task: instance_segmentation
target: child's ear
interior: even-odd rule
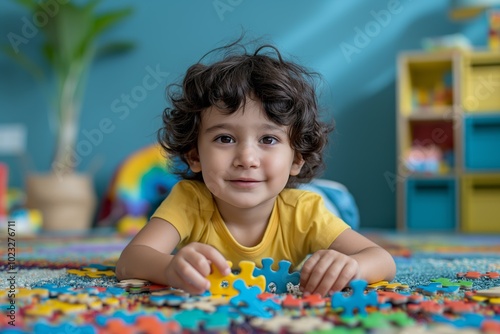
[[[305,162],[300,153],[297,153],[291,167],[290,174],[290,176],[296,176],[300,173],[301,169]]]
[[[201,165],[199,155],[197,148],[194,148],[184,155],[188,163],[190,168],[193,173],[197,173],[201,172]]]

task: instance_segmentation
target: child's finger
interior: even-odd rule
[[[197,250],[203,255],[218,268],[222,275],[228,275],[231,273],[231,269],[228,264],[227,261],[221,253],[213,247],[208,245],[200,245],[200,248]]]
[[[331,289],[331,290],[335,291],[339,291],[346,287],[349,282],[355,277],[357,271],[357,267],[352,263],[348,262],[346,264],[338,275],[336,280]]]
[[[176,273],[182,283],[183,289],[191,293],[199,294],[204,292],[209,289],[210,285],[209,281],[196,270],[195,268],[188,264],[182,266],[177,268]]]
[[[300,289],[304,291],[311,277],[311,275],[320,257],[317,253],[315,253],[305,261],[304,265],[302,266],[300,278]]]
[[[315,278],[315,284],[308,285],[307,290],[312,293],[318,293],[321,295],[326,295],[330,290],[333,284],[337,279],[339,274],[342,270],[343,264],[336,259],[324,256],[316,265],[315,271],[312,276]]]

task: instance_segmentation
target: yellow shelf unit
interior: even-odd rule
[[[481,179],[481,175],[500,175],[500,53],[485,51],[464,52],[455,50],[436,52],[404,52],[398,56],[397,90],[397,176],[396,180],[397,226],[399,230],[436,230],[478,232],[486,230],[479,224],[470,223],[478,218],[488,222],[492,221],[494,212],[490,210],[487,216],[477,216],[477,208],[483,209],[476,199],[486,196],[476,189],[496,189],[496,178],[490,176]],[[500,197],[494,197],[500,209]],[[500,224],[493,230],[500,232]]]

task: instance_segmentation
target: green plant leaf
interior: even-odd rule
[[[133,13],[133,9],[129,7],[123,9],[112,11],[101,14],[95,18],[91,34],[91,37],[94,38],[99,35],[103,32],[132,14]]]
[[[129,51],[135,47],[135,44],[131,42],[123,41],[121,42],[110,42],[99,47],[96,53],[96,57],[102,58],[105,57],[122,53]]]

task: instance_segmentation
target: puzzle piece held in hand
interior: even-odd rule
[[[268,309],[278,310],[282,307],[271,299],[262,300],[257,297],[262,291],[260,287],[256,286],[252,286],[248,287],[243,280],[239,279],[233,283],[235,289],[236,289],[240,292],[230,300],[231,305],[238,308],[242,313],[248,316],[254,316],[264,318],[270,318],[274,316]]]
[[[271,258],[263,258],[261,262],[262,262],[262,268],[255,267],[253,274],[255,276],[263,275],[266,280],[266,287],[265,291],[273,293],[280,294],[287,293],[287,284],[291,283],[294,285],[298,285],[300,281],[300,272],[294,272],[290,273],[289,270],[291,265],[291,261],[283,260],[279,261],[278,266],[279,266],[277,271],[271,268],[275,261]]]
[[[375,291],[371,291],[365,294],[365,289],[367,286],[367,282],[363,280],[351,280],[350,285],[352,292],[350,295],[346,296],[341,292],[336,292],[332,295],[331,302],[331,307],[335,309],[339,307],[343,308],[342,315],[348,317],[354,315],[354,310],[357,310],[358,314],[366,315],[366,306],[378,306],[377,298],[377,294]]]
[[[253,275],[255,267],[255,263],[248,261],[242,261],[238,264],[241,270],[239,274],[237,275],[230,273],[229,275],[223,276],[214,264],[211,265],[212,270],[211,274],[206,277],[210,282],[210,291],[212,295],[217,295],[234,296],[238,294],[238,291],[233,286],[235,281],[241,279],[249,286],[258,286],[262,292],[265,288],[266,284],[266,280],[263,275],[255,277]],[[232,268],[232,262],[228,261],[228,265]]]

